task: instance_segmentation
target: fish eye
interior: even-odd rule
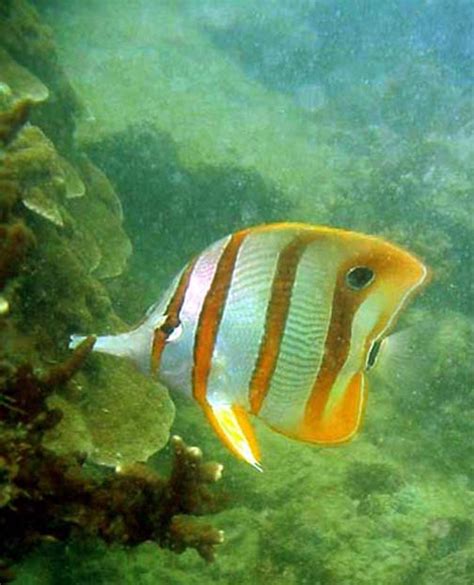
[[[375,274],[373,270],[368,267],[364,266],[358,266],[352,268],[346,273],[345,280],[348,287],[353,290],[357,291],[361,290],[365,288],[374,280]]]

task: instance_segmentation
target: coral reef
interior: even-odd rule
[[[28,100],[23,100],[16,103],[10,110],[0,113],[0,141],[4,147],[9,144],[23,125],[24,125],[28,118],[30,110],[31,102]]]
[[[0,48],[0,68],[2,71],[2,83],[0,97],[4,99],[9,96],[13,101],[22,100],[28,100],[34,103],[40,103],[45,101],[49,96],[48,88],[36,77],[14,60],[5,49]]]
[[[33,234],[23,222],[16,219],[10,221],[12,210],[20,197],[20,192],[18,186],[9,172],[4,170],[3,164],[0,168],[0,293],[4,289],[9,279],[15,276],[23,259],[35,240]],[[20,101],[8,111],[0,113],[0,142],[6,149],[29,118],[30,101]],[[8,302],[5,307],[1,314],[8,312]]]
[[[60,64],[50,28],[41,22],[35,8],[25,0],[11,0],[3,3],[0,13],[0,34],[1,44],[10,56],[9,61],[15,60],[17,65],[10,64],[9,71],[14,72],[14,81],[11,85],[12,91],[19,86],[18,71],[22,71],[21,81],[28,79],[27,88],[28,94],[45,98],[48,94],[50,98],[35,111],[33,122],[41,126],[56,145],[67,153],[74,152],[74,132],[77,117],[82,113],[83,107]],[[37,91],[41,83],[46,90]],[[22,83],[21,87],[23,91],[26,85]],[[25,67],[28,71],[25,75]]]
[[[38,104],[20,93],[13,93],[0,104],[0,143],[2,147],[0,166],[0,278],[3,354],[14,364],[21,355],[34,364],[62,360],[62,349],[71,332],[116,329],[124,326],[113,313],[106,288],[101,282],[121,274],[131,253],[130,242],[122,226],[121,204],[110,183],[85,155],[76,149],[65,158],[40,127],[28,124]],[[126,364],[112,365],[112,376],[103,375],[101,367],[107,367],[107,360],[92,360],[92,365],[81,373],[72,384],[74,391],[52,396],[51,401],[65,413],[62,421],[48,435],[48,446],[61,454],[75,445],[97,462],[114,465],[143,461],[166,444],[175,410],[165,389],[143,378]],[[14,85],[16,68],[12,66],[9,83]],[[95,396],[88,399],[88,388]],[[23,70],[21,79],[29,79]],[[5,72],[0,68],[0,81]],[[55,313],[51,319],[51,306]]]
[[[222,471],[221,464],[202,461],[202,452],[196,447],[188,447],[180,437],[173,437],[174,459],[169,479],[164,479],[145,466],[135,466],[95,476],[85,468],[85,455],[76,452],[61,456],[44,447],[43,438],[47,429],[54,428],[62,417],[61,411],[47,407],[47,398],[57,387],[66,384],[83,363],[94,342],[92,337],[85,340],[66,361],[39,375],[27,363],[14,369],[3,363],[0,373],[0,510],[0,528],[2,535],[0,550],[1,581],[9,579],[9,564],[22,558],[34,546],[43,540],[63,541],[74,535],[98,536],[107,542],[132,546],[151,540],[178,553],[193,547],[204,559],[211,561],[214,557],[214,547],[223,542],[223,533],[208,524],[199,522],[193,517],[216,511],[219,503],[207,487],[220,478]]]
[[[73,241],[73,249],[88,270],[100,279],[118,276],[123,271],[131,252],[130,242],[122,227],[121,207],[112,188],[105,177],[84,155],[76,154],[76,167],[59,154],[54,145],[45,135],[41,129],[35,126],[30,126],[22,131],[11,145],[3,162],[2,180],[16,181],[23,205],[30,211],[60,228],[67,228]],[[8,116],[12,117],[11,132],[15,131],[14,119],[18,126],[21,122],[20,115],[27,116],[26,110],[19,107],[26,102],[20,102],[10,112],[3,114],[6,126]]]
[[[208,488],[221,477],[222,465],[203,461],[201,451],[174,437],[172,469],[168,477],[140,464],[167,444],[175,410],[166,390],[135,371],[130,365],[99,356],[84,362],[95,340],[92,336],[65,359],[65,344],[72,331],[121,329],[124,325],[112,310],[105,282],[123,273],[132,247],[122,225],[122,205],[106,176],[74,144],[73,128],[81,106],[59,65],[49,31],[40,24],[35,10],[21,0],[2,5],[0,16],[0,360],[0,581],[13,580],[11,566],[44,542],[68,543],[73,536],[95,538],[129,547],[148,541],[178,553],[193,547],[204,560],[213,560],[215,546],[223,542],[223,532],[196,518],[218,510],[219,500]]]
[[[0,291],[4,288],[8,279],[15,275],[19,265],[24,257],[27,250],[34,240],[31,232],[21,221],[8,226],[0,225]]]

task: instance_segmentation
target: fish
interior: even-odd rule
[[[186,394],[198,403],[218,437],[236,457],[262,471],[260,450],[251,417],[257,417],[273,430],[292,439],[324,446],[348,442],[355,436],[363,420],[368,390],[368,376],[405,305],[427,282],[430,270],[415,255],[378,237],[331,227],[285,222],[249,227],[220,239],[188,262],[176,276],[159,301],[152,306],[138,325],[128,332],[97,337],[93,351],[129,358],[144,372],[156,378],[171,390]],[[85,337],[73,335],[69,347],[75,348]]]

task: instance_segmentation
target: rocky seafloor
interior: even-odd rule
[[[62,10],[53,2],[36,2],[41,15],[25,0],[4,2],[0,11],[0,523],[4,537],[1,551],[3,576],[21,584],[152,583],[186,584],[203,583],[359,585],[388,584],[467,585],[474,580],[474,546],[472,452],[473,421],[472,208],[472,109],[466,89],[449,77],[439,55],[416,61],[408,50],[388,76],[372,87],[347,82],[344,95],[331,100],[292,77],[296,90],[280,91],[289,84],[278,56],[309,35],[297,15],[277,11],[253,22],[247,2],[222,13],[216,3],[205,2],[198,17],[192,2],[155,4],[148,19],[137,19],[137,6],[118,12],[112,2],[97,3],[92,20],[88,3]],[[219,237],[244,225],[280,219],[297,219],[358,229],[387,236],[423,257],[435,273],[432,284],[406,315],[405,322],[419,332],[401,367],[416,374],[373,383],[364,430],[352,445],[326,451],[286,440],[256,423],[266,469],[261,475],[234,460],[216,440],[195,406],[165,390],[114,358],[70,354],[66,347],[70,333],[119,331],[138,318],[189,256]],[[178,438],[169,446],[170,428],[225,466],[223,481],[214,487],[221,465],[203,463],[199,450],[187,448]],[[245,44],[266,38],[265,67],[250,63]],[[317,67],[294,48],[292,68]],[[409,91],[415,81],[432,100],[420,104]],[[183,501],[169,500],[177,481]],[[377,106],[378,123],[366,123]],[[105,41],[101,36],[105,21],[111,30]],[[345,115],[347,105],[358,113],[354,119]],[[331,53],[331,67],[344,69]]]

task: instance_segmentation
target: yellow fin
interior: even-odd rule
[[[240,405],[216,405],[204,404],[203,408],[213,428],[221,440],[234,455],[250,464],[259,471],[263,471],[260,462],[260,452],[253,428],[246,412]]]

